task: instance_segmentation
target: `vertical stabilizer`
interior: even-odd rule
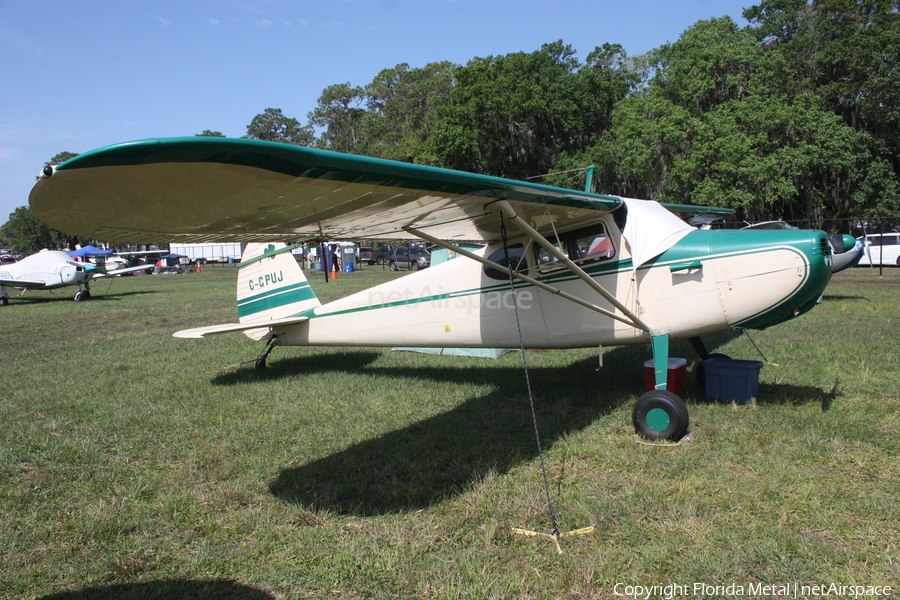
[[[262,325],[267,321],[297,315],[321,305],[311,288],[300,266],[290,251],[292,248],[282,243],[269,243],[267,244],[248,244],[243,252],[237,284],[237,306],[240,323],[260,321]]]

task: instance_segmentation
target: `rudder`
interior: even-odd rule
[[[290,251],[292,248],[283,243],[270,243],[266,244],[250,243],[246,247],[242,256],[237,283],[237,305],[239,321],[243,323],[260,321],[262,325],[266,321],[297,315],[315,308],[321,305],[314,293],[301,268]]]

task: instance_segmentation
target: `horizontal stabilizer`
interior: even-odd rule
[[[277,319],[252,322],[233,323],[182,330],[174,333],[173,336],[177,338],[188,339],[200,339],[207,335],[236,332],[242,332],[254,329],[262,329],[280,326],[285,326],[298,324],[309,320],[309,317],[303,316],[295,316]]]

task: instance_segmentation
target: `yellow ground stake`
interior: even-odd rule
[[[551,533],[546,533],[514,527],[511,527],[511,531],[516,534],[531,537],[548,537],[553,541],[559,554],[564,554],[558,539],[579,535],[587,535],[594,532],[595,528],[593,525],[582,528],[563,533],[555,531]]]

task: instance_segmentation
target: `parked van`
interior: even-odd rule
[[[892,265],[900,266],[900,233],[895,233],[871,234],[856,239],[865,244],[865,250],[861,259],[859,265]]]

